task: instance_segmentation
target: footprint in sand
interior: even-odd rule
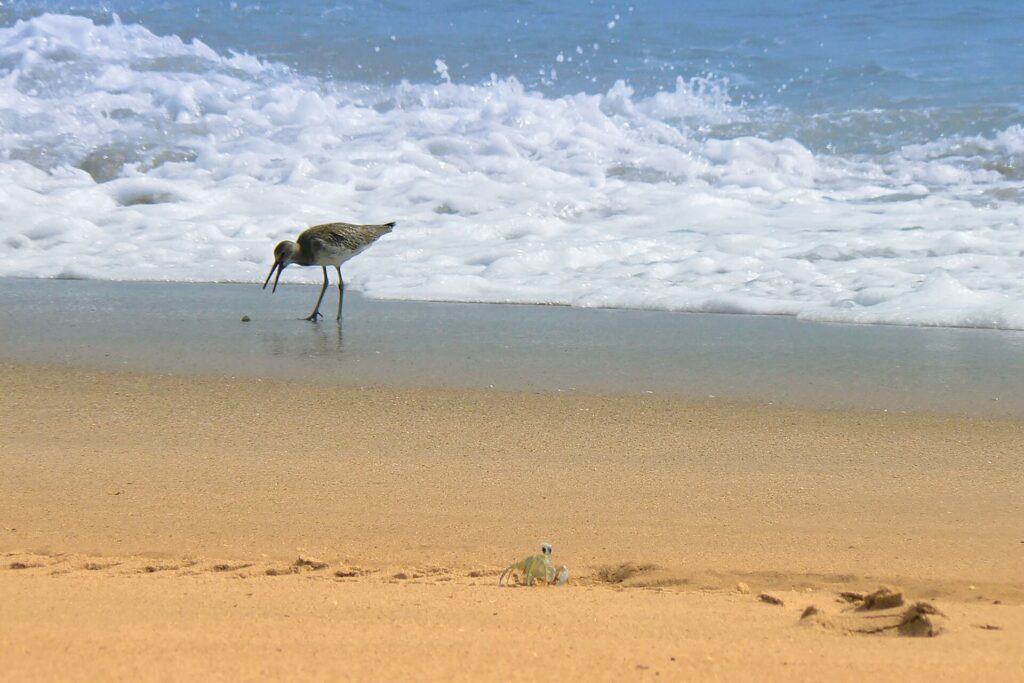
[[[606,565],[598,567],[595,572],[594,577],[599,583],[614,584],[621,584],[630,580],[653,571],[657,569],[656,565],[650,564],[639,564],[631,562],[626,562],[615,565]]]
[[[311,571],[319,571],[329,566],[327,562],[324,562],[317,559],[309,558],[300,556],[292,565],[297,569],[305,569]]]
[[[378,573],[381,570],[377,569],[364,568],[356,566],[348,566],[348,567],[334,571],[334,576],[338,578],[356,578],[363,577]]]
[[[842,593],[839,598],[855,606],[837,614],[829,614],[813,605],[806,608],[800,618],[801,625],[845,633],[869,635],[894,635],[912,637],[934,637],[944,630],[946,619],[945,615],[928,602],[918,602],[904,609],[902,594],[886,588],[881,588],[870,594]]]
[[[14,570],[18,570],[35,568],[43,566],[43,565],[35,563],[28,563],[16,561],[15,562],[11,562],[8,566],[9,569]]]
[[[286,568],[272,567],[267,569],[264,573],[268,576],[282,576],[300,573],[304,571],[311,572],[319,571],[328,567],[329,563],[301,556]]]
[[[762,593],[757,596],[759,601],[769,604],[779,606],[784,606],[784,601],[776,597],[766,593]]]
[[[299,569],[293,565],[286,568],[280,568],[272,567],[265,570],[265,576],[285,576],[298,573]]]
[[[118,562],[103,563],[95,562],[87,562],[81,567],[85,570],[90,571],[100,571],[118,566],[122,563]]]
[[[881,587],[873,592],[864,596],[861,603],[857,608],[860,611],[864,611],[888,609],[898,607],[904,605],[902,593],[893,591],[886,587]]]

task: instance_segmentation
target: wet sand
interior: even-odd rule
[[[254,378],[190,377],[9,363],[0,367],[0,602],[0,651],[18,679],[310,678],[531,679],[720,677],[731,680],[951,678],[1018,679],[1024,674],[1024,503],[1024,423],[1015,419],[792,408],[658,395],[569,393],[314,384]],[[889,626],[876,632],[838,593],[870,591],[883,583],[940,609],[942,633],[934,638],[902,638]],[[568,564],[573,576],[566,587],[497,588],[496,576],[507,563],[533,552],[542,540],[553,544],[556,564]],[[829,618],[800,620],[811,603]],[[783,600],[781,607],[757,599],[763,591]]]
[[[314,286],[281,286],[275,295],[254,285],[0,279],[0,362],[56,364],[100,369],[295,380],[331,384],[553,392],[660,394],[808,407],[1024,418],[1024,395],[1019,385],[1024,373],[1024,331],[821,324],[780,316],[685,314],[654,311],[583,309],[549,306],[438,303],[367,300],[354,291],[346,293],[344,326],[330,319],[317,325],[302,324],[320,289]]]

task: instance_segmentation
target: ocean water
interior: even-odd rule
[[[822,321],[1024,329],[1024,3],[1005,1],[773,2],[417,2],[44,2],[0,0],[0,276],[118,280],[261,282],[269,269],[273,244],[319,222],[398,220],[397,230],[344,267],[348,284],[370,298],[560,304],[575,306],[790,315]],[[285,279],[317,283],[320,270],[294,268]]]

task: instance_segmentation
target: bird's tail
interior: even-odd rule
[[[390,232],[396,225],[397,221],[394,221],[383,224],[383,227],[387,228],[386,232]]]

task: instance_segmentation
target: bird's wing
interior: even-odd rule
[[[358,225],[340,222],[336,222],[312,227],[303,232],[298,239],[300,246],[305,238],[313,247],[313,240],[320,240],[325,244],[342,248],[349,251],[356,251],[364,248],[384,234],[391,231],[393,224],[375,225]]]

